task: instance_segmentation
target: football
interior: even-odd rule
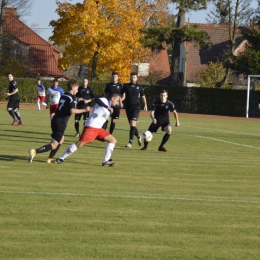
[[[142,134],[143,139],[147,142],[150,142],[152,140],[153,136],[151,132],[149,131],[144,131]]]

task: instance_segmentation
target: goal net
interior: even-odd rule
[[[248,80],[247,91],[247,95],[246,110],[246,118],[250,117],[249,116],[249,112],[250,100],[250,90],[254,90],[253,87],[254,86],[251,86],[252,79],[255,78],[260,78],[260,75],[248,75]]]

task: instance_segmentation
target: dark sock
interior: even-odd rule
[[[55,150],[51,150],[49,157],[50,158],[52,159],[55,155],[59,149],[61,145],[62,144],[58,144],[57,148]]]
[[[15,120],[16,118],[13,110],[9,110],[8,112],[13,119]]]
[[[37,153],[42,153],[52,150],[52,145],[50,144],[46,144],[48,145],[44,145],[43,147],[36,149],[36,153],[39,154]]]
[[[163,137],[162,141],[160,145],[160,147],[163,147],[165,143],[169,140],[170,136],[171,135],[166,133]]]
[[[130,133],[129,140],[132,141],[136,132],[136,127],[132,126],[130,128]]]
[[[138,139],[139,137],[139,135],[138,130],[135,126],[136,131],[135,129],[135,135]]]
[[[19,121],[21,121],[21,117],[19,112],[17,111],[13,113],[15,114],[15,115]]]
[[[110,128],[109,132],[111,133],[109,134],[112,134],[115,128],[115,123],[113,122],[111,122]]]
[[[144,141],[144,148],[148,149],[147,148],[148,146],[148,142]]]
[[[74,127],[75,125],[76,132],[79,133],[79,122],[75,122]]]

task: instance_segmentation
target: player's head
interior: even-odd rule
[[[73,95],[76,95],[78,91],[78,84],[77,80],[73,79],[72,79],[68,81],[67,84],[68,91]]]
[[[130,82],[134,84],[136,84],[137,80],[138,80],[138,76],[136,72],[132,72],[130,75]]]
[[[113,83],[117,83],[118,81],[119,76],[118,72],[114,71],[113,73],[112,71],[111,78],[111,79]]]
[[[85,78],[83,79],[83,83],[82,83],[84,87],[87,87],[88,85],[88,80],[89,79]]]
[[[41,80],[39,78],[37,81],[38,85],[42,84],[41,83]]]
[[[56,79],[53,80],[53,85],[55,88],[58,87],[58,80]]]
[[[120,94],[116,93],[112,94],[108,97],[108,99],[110,102],[111,106],[115,106],[113,107],[119,106],[119,103],[121,98]]]
[[[166,101],[168,97],[168,91],[166,90],[161,90],[160,94],[160,98],[162,102],[166,102]]]
[[[8,73],[7,76],[9,80],[9,81],[13,81],[14,78],[12,73]]]

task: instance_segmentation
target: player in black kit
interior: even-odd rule
[[[32,163],[33,159],[36,155],[36,154],[51,151],[47,162],[50,163],[53,161],[53,158],[60,147],[60,146],[64,141],[64,133],[67,126],[68,121],[72,113],[73,114],[77,114],[87,112],[88,108],[81,109],[77,109],[77,103],[75,95],[78,91],[78,84],[76,80],[73,79],[67,82],[68,92],[64,93],[61,97],[59,103],[58,109],[56,111],[54,116],[51,121],[52,132],[51,137],[52,138],[51,143],[45,145],[37,149],[31,149],[29,152],[30,156],[29,159],[29,163]]]
[[[106,85],[104,92],[104,96],[107,98],[113,94],[118,93],[121,97],[122,95],[119,106],[117,107],[113,107],[113,113],[110,115],[111,119],[110,129],[109,130],[110,134],[112,134],[115,128],[115,125],[116,119],[119,119],[120,113],[120,111],[123,106],[122,100],[123,101],[125,97],[124,93],[122,96],[123,87],[123,85],[119,82],[118,81],[119,77],[118,72],[112,72],[111,78],[112,78],[111,82],[107,84]],[[109,121],[107,120],[103,126],[104,129],[106,129]]]
[[[86,78],[83,79],[83,84],[82,86],[78,88],[78,92],[76,95],[76,96],[78,99],[77,108],[79,109],[83,109],[88,108],[88,111],[80,114],[76,114],[75,117],[75,124],[74,124],[76,132],[75,137],[79,137],[79,122],[82,116],[83,116],[84,124],[83,122],[83,126],[89,116],[90,106],[91,100],[92,102],[95,98],[95,95],[93,90],[88,86],[88,79]]]
[[[131,149],[132,145],[132,144],[134,136],[136,136],[138,140],[138,145],[140,146],[142,145],[141,138],[136,127],[140,111],[140,98],[141,98],[144,104],[144,110],[147,111],[147,105],[146,98],[144,94],[144,90],[142,86],[140,86],[137,82],[138,78],[137,73],[133,72],[132,72],[130,76],[130,83],[124,85],[123,88],[123,92],[125,95],[125,108],[130,127],[129,142],[124,146]]]
[[[164,148],[165,143],[169,140],[172,129],[170,122],[169,117],[170,112],[173,112],[176,122],[175,126],[177,127],[180,125],[177,113],[173,103],[169,100],[167,99],[168,97],[168,93],[166,90],[162,90],[160,94],[160,99],[156,100],[153,104],[153,109],[150,114],[150,116],[152,120],[152,122],[147,130],[153,133],[155,132],[155,134],[160,126],[164,132],[165,130],[166,132],[158,149],[158,151],[164,152],[168,152],[166,148]],[[144,141],[144,147],[140,149],[143,150],[147,150],[148,144],[148,142]]]
[[[10,73],[8,74],[9,84],[9,89],[7,94],[6,92],[6,99],[8,99],[7,110],[10,115],[13,119],[13,121],[12,125],[14,125],[18,122],[18,126],[24,125],[20,115],[19,111],[19,106],[20,98],[18,92],[18,87],[16,81],[14,81],[14,78],[12,73]]]

